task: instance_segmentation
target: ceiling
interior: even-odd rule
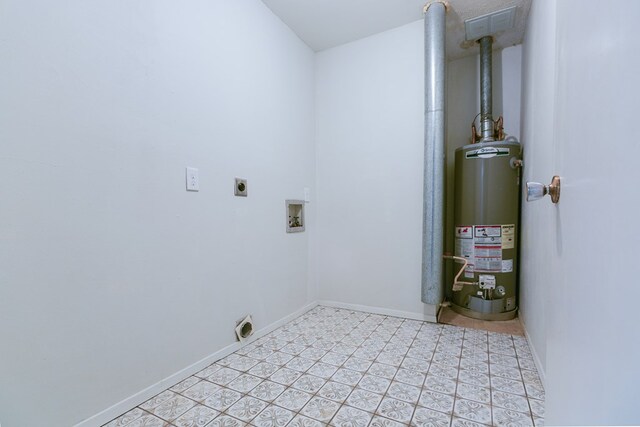
[[[426,0],[261,0],[306,43],[315,51],[320,51],[359,39],[422,19],[422,10]],[[514,28],[495,34],[494,48],[498,49],[521,43],[523,38],[526,20],[532,0],[447,0],[448,6],[446,29],[447,58],[454,59],[477,53],[474,43],[465,40],[465,20],[513,6],[517,6]]]

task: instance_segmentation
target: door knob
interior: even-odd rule
[[[560,193],[561,181],[559,176],[554,176],[551,183],[549,185],[545,185],[537,182],[527,182],[526,185],[527,192],[526,197],[527,202],[534,201],[542,198],[549,193],[552,203],[558,203],[560,197]]]

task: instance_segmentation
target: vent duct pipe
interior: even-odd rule
[[[424,154],[423,211],[422,295],[422,302],[438,306],[443,301],[444,200],[444,145],[445,123],[444,111],[445,97],[445,22],[446,8],[443,2],[435,1],[426,4],[424,8],[424,21],[425,37],[424,41],[425,57],[425,111]]]
[[[485,142],[494,141],[494,122],[492,116],[492,36],[486,36],[479,39],[480,49],[480,79],[481,115],[480,119],[481,125],[481,142]]]

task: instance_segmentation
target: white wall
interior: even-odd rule
[[[284,199],[302,197],[305,185],[314,191],[314,54],[258,0],[236,1],[61,1],[3,1],[0,16],[0,247],[0,421],[3,427],[43,425],[68,426],[95,414],[233,342],[234,321],[250,312],[260,328],[304,306],[308,300],[308,233],[285,235]],[[192,194],[185,191],[185,166],[200,168],[201,192]],[[232,192],[234,175],[249,178],[249,198],[235,198]]]
[[[505,132],[519,139],[521,138],[521,102],[522,80],[522,45],[519,45],[507,48],[500,51],[500,78],[499,84],[502,90],[500,99],[502,108],[500,112],[504,119]]]
[[[601,2],[566,0],[561,2],[535,1],[530,18],[524,56],[525,81],[523,122],[529,157],[525,158],[525,179],[548,182],[554,172],[562,177],[561,201],[555,206],[545,200],[524,205],[524,214],[527,230],[524,258],[528,260],[527,270],[523,270],[523,280],[532,293],[527,296],[526,325],[537,353],[546,352],[546,424],[551,425],[636,425],[640,423],[637,407],[640,373],[637,364],[640,344],[637,326],[640,320],[635,304],[640,298],[640,289],[632,278],[640,232],[635,225],[640,200],[637,189],[640,173],[633,163],[640,155],[640,147],[636,142],[637,103],[640,93],[637,77],[640,60],[633,37],[640,12],[640,2],[619,0],[603,8]]]
[[[425,306],[420,299],[421,273],[423,126],[424,97],[423,88],[423,23],[419,21],[399,28],[318,53],[316,63],[317,161],[318,215],[318,280],[321,299],[378,307],[420,314],[434,314],[433,307]]]

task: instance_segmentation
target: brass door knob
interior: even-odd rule
[[[528,202],[538,200],[549,194],[551,198],[552,203],[558,203],[560,196],[561,181],[559,176],[555,175],[552,180],[552,181],[549,185],[545,185],[537,182],[527,182],[526,185],[527,192],[526,199]]]

